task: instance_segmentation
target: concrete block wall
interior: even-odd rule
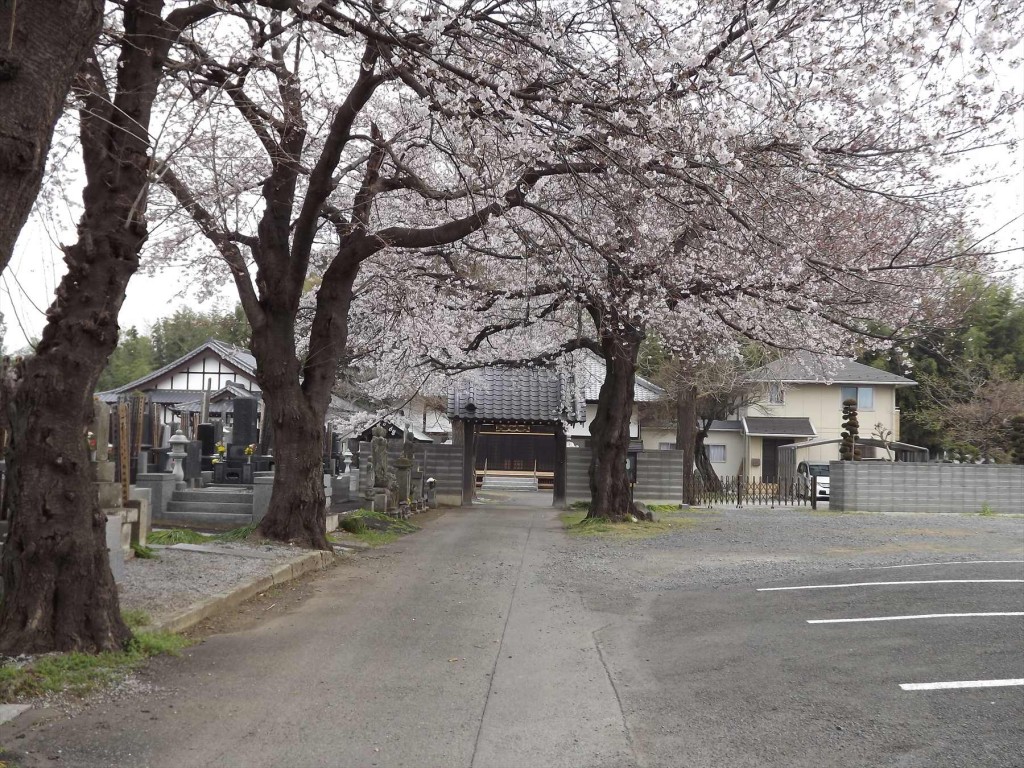
[[[427,444],[424,449],[423,470],[427,478],[433,477],[436,482],[436,503],[447,506],[463,506],[463,446],[457,445]]]
[[[675,450],[645,451],[639,455],[637,467],[637,481],[634,491],[634,499],[648,503],[664,503],[679,504],[682,498],[682,452]],[[567,503],[590,500],[589,475],[590,452],[588,448],[569,447],[567,451],[567,474],[566,489]]]
[[[920,463],[858,462],[831,462],[831,509],[841,511],[977,513],[986,508],[998,513],[1011,514],[1024,514],[1024,466]]]
[[[646,451],[639,455],[637,466],[637,482],[634,493],[635,499],[649,503],[660,503],[679,504],[682,499],[682,471],[683,463],[682,452],[677,450]]]
[[[566,450],[566,501],[568,505],[576,501],[590,501],[589,472],[590,452],[589,448],[569,447]]]

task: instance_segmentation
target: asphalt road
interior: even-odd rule
[[[653,600],[643,625],[614,624],[601,638],[621,665],[614,674],[631,681],[622,702],[647,766],[803,766],[821,768],[828,766],[1021,766],[1024,762],[1024,686],[906,691],[900,685],[1024,678],[1024,649],[1021,644],[1024,609],[1024,584],[1000,580],[1024,578],[1024,565],[1008,563],[863,570],[841,569],[807,578],[750,586],[671,591]],[[967,580],[997,578],[1000,582],[900,584],[802,590],[756,591],[765,588],[882,582]],[[951,616],[947,614],[1014,613],[1018,616]],[[866,622],[847,622],[852,618],[891,619]],[[644,648],[641,662],[629,651]],[[933,616],[890,620],[898,616]]]
[[[447,513],[413,536],[342,566],[320,580],[318,592],[294,609],[242,631],[210,637],[182,658],[158,663],[151,674],[157,691],[87,708],[74,718],[0,726],[0,745],[19,754],[24,766],[449,766],[483,768],[530,766],[626,767],[631,766],[1020,766],[1024,725],[1024,687],[905,692],[899,684],[1024,677],[1021,617],[974,617],[809,625],[807,620],[957,613],[1024,612],[1024,584],[1017,582],[902,585],[768,591],[762,588],[907,580],[1024,579],[1022,562],[915,567],[925,561],[1024,560],[1024,519],[812,515],[805,512],[741,513],[695,516],[693,528],[653,542],[602,542],[567,538],[550,508],[489,506]]]

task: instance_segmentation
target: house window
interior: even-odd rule
[[[675,450],[677,445],[673,442],[659,442],[659,450]]]
[[[722,463],[726,462],[726,445],[722,444],[705,444],[705,452],[710,462],[715,463]]]
[[[856,401],[858,411],[872,411],[874,408],[873,387],[865,387],[845,386],[841,388],[841,404],[851,399]]]
[[[770,404],[778,404],[780,405],[785,403],[785,394],[782,384],[778,382],[773,382],[768,384],[768,400]]]

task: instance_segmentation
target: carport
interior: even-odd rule
[[[790,480],[795,477],[797,461],[796,451],[815,447],[842,443],[843,438],[822,438],[784,445],[778,447],[778,467],[780,479]],[[905,462],[927,462],[929,458],[929,453],[927,448],[897,441],[885,441],[874,438],[857,438],[856,445],[861,446],[880,448],[892,452],[894,461]]]

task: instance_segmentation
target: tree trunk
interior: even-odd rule
[[[150,166],[148,125],[167,50],[180,28],[162,19],[163,0],[132,0],[124,5],[124,28],[112,101],[94,59],[83,64],[84,106],[80,113],[81,144],[87,183],[83,193],[84,210],[77,243],[65,249],[66,274],[58,288],[36,353],[19,366],[20,380],[8,381],[5,401],[12,432],[9,480],[3,501],[11,523],[2,563],[4,597],[0,612],[0,653],[119,650],[131,635],[120,616],[117,594],[109,566],[103,519],[88,458],[85,434],[93,416],[92,396],[97,381],[118,341],[117,318],[129,279],[139,267],[139,253],[148,235],[145,217]],[[184,20],[196,20],[213,9],[197,6]]]
[[[695,448],[699,447],[697,443],[697,392],[696,387],[686,386],[679,394],[676,401],[676,447],[683,452],[683,470],[682,474],[683,502],[690,505],[695,505],[697,496],[694,480],[694,469],[696,458]]]
[[[630,421],[633,409],[637,357],[643,334],[628,329],[602,338],[606,372],[599,396],[596,416],[591,425],[591,458],[589,470],[591,497],[591,507],[587,517],[623,521],[636,513],[626,467],[630,437]]]
[[[311,400],[300,381],[301,372],[296,353],[292,318],[284,313],[275,313],[263,327],[253,329],[252,349],[258,363],[257,378],[263,393],[266,417],[274,433],[274,483],[268,512],[259,525],[259,533],[273,540],[293,543],[306,548],[330,550],[331,546],[326,536],[326,497],[324,488],[322,452],[326,406]]]
[[[711,463],[706,451],[705,442],[708,435],[707,427],[696,430],[694,445],[697,478],[706,490],[719,493],[722,489],[721,482]]]
[[[103,9],[103,0],[36,0],[32,2],[7,2],[0,6],[0,105],[0,201],[0,272],[9,264],[17,237],[29,215],[40,187],[53,132],[74,78],[91,47],[100,28]]]
[[[105,540],[105,518],[99,508],[97,491],[88,456],[85,434],[93,418],[92,390],[118,340],[116,317],[124,296],[124,288],[138,264],[137,228],[120,226],[114,219],[111,232],[98,225],[88,229],[95,234],[87,246],[80,243],[66,250],[69,272],[61,283],[37,352],[21,365],[20,378],[6,404],[11,424],[11,453],[4,505],[11,523],[1,565],[5,592],[0,614],[0,653],[119,650],[131,635],[122,621]],[[70,294],[79,297],[79,301],[65,301]]]

